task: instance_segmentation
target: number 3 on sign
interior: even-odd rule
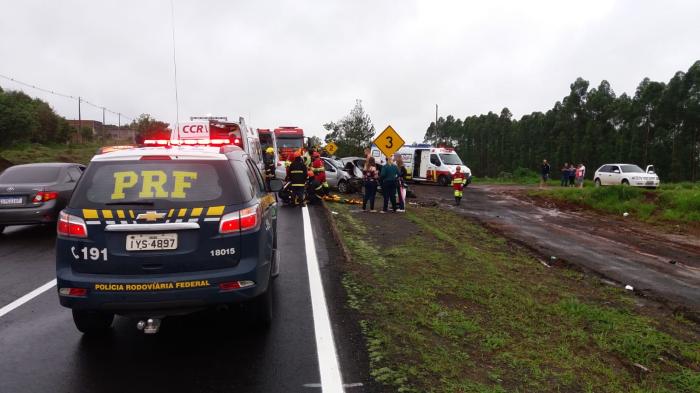
[[[392,156],[399,149],[403,146],[405,142],[397,132],[389,125],[374,141],[374,143],[385,156],[388,157]]]

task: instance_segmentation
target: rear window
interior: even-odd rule
[[[32,166],[30,167],[11,167],[5,170],[0,176],[0,183],[7,184],[19,184],[42,183],[49,183],[57,181],[57,180],[62,167],[50,167]]]
[[[155,160],[148,161],[95,162],[90,165],[83,175],[70,203],[70,207],[87,208],[99,208],[105,206],[144,206],[162,209],[180,207],[200,207],[205,206],[238,204],[243,202],[238,184],[227,161],[194,160],[190,161]]]

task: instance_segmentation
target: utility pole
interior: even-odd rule
[[[103,138],[105,134],[105,107],[102,107],[102,126],[102,134]]]
[[[81,135],[82,129],[81,109],[81,98],[79,95],[78,100],[78,142],[81,143],[82,143],[82,133]]]
[[[122,114],[118,113],[118,127],[119,129],[121,127],[121,123],[120,118],[121,120],[121,115]]]
[[[435,119],[435,136],[437,139],[438,135],[438,104],[436,104]]]

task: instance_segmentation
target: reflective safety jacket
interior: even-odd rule
[[[465,174],[462,172],[454,172],[456,173],[452,175],[452,183],[453,189],[458,191],[462,191],[467,180]]]
[[[289,169],[288,175],[291,186],[296,187],[305,187],[308,178],[307,169],[302,159],[297,157],[291,164],[288,169]]]
[[[322,184],[326,181],[326,177],[324,164],[322,159],[318,158],[313,161],[311,165],[313,173],[314,173],[314,179],[318,182]]]

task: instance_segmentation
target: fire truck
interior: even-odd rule
[[[468,180],[468,185],[471,181],[471,170],[465,165],[453,148],[445,147],[437,147],[426,144],[416,144],[412,145],[405,145],[395,153],[401,155],[402,159],[410,177],[415,182],[436,183],[445,186],[451,184],[451,177],[455,172],[458,165]],[[386,158],[376,146],[372,144],[371,153],[378,165],[383,165],[386,163]]]

